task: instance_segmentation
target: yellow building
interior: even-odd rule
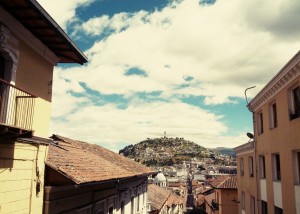
[[[238,175],[237,173],[238,187],[238,193],[239,197],[238,200],[239,210],[238,214],[252,214],[257,213],[257,195],[256,174],[255,165],[254,146],[254,142],[252,141],[235,148],[236,153],[238,158],[237,159]]]
[[[262,213],[277,214],[284,213],[288,214],[293,213],[300,214],[300,53],[298,52],[279,72],[258,94],[248,105],[249,110],[253,112],[254,124],[254,144],[253,151],[247,154],[242,154],[239,147],[236,148],[239,163],[238,167],[239,175],[244,168],[244,177],[240,179],[239,200],[245,202],[246,210],[251,202],[246,194],[254,194],[253,196],[258,203],[254,205],[258,209],[255,209],[255,213]],[[253,156],[254,172],[254,178],[247,175],[247,168],[248,163],[247,156]],[[249,187],[250,183],[253,184],[252,191]]]
[[[34,0],[21,1],[15,0],[0,1],[0,213],[42,213],[43,199],[45,161],[50,140],[46,139],[49,135],[49,131],[53,67],[59,63],[66,63],[70,62],[83,64],[87,61],[85,57],[63,31],[39,4]]]

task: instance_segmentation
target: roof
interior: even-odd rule
[[[48,158],[47,156],[46,165],[71,180],[77,184],[96,182],[101,182],[113,180],[138,176],[145,176],[157,173],[154,169],[150,168],[111,151],[102,147],[101,146],[71,139],[57,135],[53,135],[51,138],[55,141],[49,146]]]
[[[227,175],[225,176],[221,176],[218,178],[211,181],[211,186],[216,189],[237,189],[237,176],[235,175]]]
[[[82,64],[88,62],[86,57],[62,29],[44,9],[36,0],[8,0],[0,0],[0,5],[13,16],[28,30],[34,35],[43,43],[59,58],[59,62],[64,63],[78,63]]]
[[[176,195],[177,194],[172,193],[164,188],[162,188],[154,184],[149,184],[148,187],[148,200],[150,203],[152,208],[153,208],[156,210],[161,210],[164,204],[165,204],[170,207],[173,205],[183,204],[183,201],[181,197]]]
[[[156,182],[165,182],[166,180],[166,178],[162,172],[158,173],[154,179]]]

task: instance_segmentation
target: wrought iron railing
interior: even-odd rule
[[[33,95],[7,82],[0,78],[0,124],[10,126],[16,127],[27,130],[32,130],[32,125],[34,112],[35,100],[36,96]]]

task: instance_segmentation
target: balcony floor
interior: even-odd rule
[[[17,138],[22,137],[31,138],[33,135],[34,130],[27,130],[23,128],[12,126],[10,126],[6,124],[0,123],[0,136],[11,137],[15,137]]]

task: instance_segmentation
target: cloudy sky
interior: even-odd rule
[[[274,76],[299,49],[299,39],[300,1],[290,0],[254,0],[248,1],[232,0],[64,0],[37,0],[72,38],[89,59],[86,65],[60,65],[55,68],[54,79],[52,119],[51,132],[101,145],[112,150],[117,151],[127,145],[137,143],[147,138],[161,137],[165,131],[169,137],[183,137],[209,148],[221,146],[233,147],[247,142],[246,132],[252,132],[252,117],[245,106],[244,90],[248,87],[255,86],[257,87],[248,91],[250,99]]]

